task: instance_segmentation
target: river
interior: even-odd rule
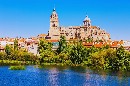
[[[84,67],[76,67],[58,66],[45,66],[42,68],[36,68],[33,66],[26,66],[26,70],[8,70],[9,66],[0,66],[0,86],[130,86],[130,76],[129,72],[110,72],[102,71],[92,70],[88,68]]]

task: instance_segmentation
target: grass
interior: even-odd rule
[[[12,60],[0,60],[0,65],[29,65],[34,64],[30,61],[24,61]]]
[[[10,66],[9,69],[12,70],[25,70],[25,66]]]

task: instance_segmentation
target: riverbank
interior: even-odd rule
[[[43,68],[45,66],[65,66],[78,67],[85,67],[89,68],[93,70],[98,70],[111,71],[130,71],[128,70],[116,70],[112,69],[114,70],[110,69],[105,69],[97,67],[92,66],[88,66],[85,62],[81,64],[76,64],[68,63],[70,64],[66,63],[43,63],[39,64],[38,62],[30,61],[24,61],[10,60],[0,60],[0,66],[17,66],[21,65],[25,66],[23,65],[28,66],[26,65],[30,66],[28,65],[33,65],[37,68]]]
[[[34,62],[30,61],[24,61],[12,60],[0,60],[0,66],[4,66],[8,65],[6,66],[17,65],[33,65],[31,64],[35,65]]]

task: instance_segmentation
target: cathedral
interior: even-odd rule
[[[101,29],[101,28],[96,26],[92,26],[90,18],[89,18],[87,15],[83,21],[83,25],[81,26],[72,26],[64,27],[60,27],[59,24],[58,14],[56,12],[55,8],[54,8],[52,13],[50,17],[50,28],[48,32],[48,36],[47,34],[46,39],[53,40],[59,40],[60,38],[60,36],[65,36],[66,38],[66,40],[77,39],[88,40],[86,39],[90,38],[95,41],[98,40],[100,40],[105,41],[110,40],[110,34],[106,32],[107,31]]]

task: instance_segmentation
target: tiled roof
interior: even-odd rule
[[[58,42],[58,40],[46,40],[49,42]]]
[[[95,43],[97,42],[93,42],[89,43],[85,42],[82,44],[87,47],[93,46],[98,47],[102,47],[108,45],[113,48],[119,47],[123,42],[115,41],[111,42],[99,42]]]
[[[47,35],[45,34],[39,34],[38,37],[45,37]]]
[[[91,43],[83,43],[84,46],[92,46],[93,45],[92,41]]]

